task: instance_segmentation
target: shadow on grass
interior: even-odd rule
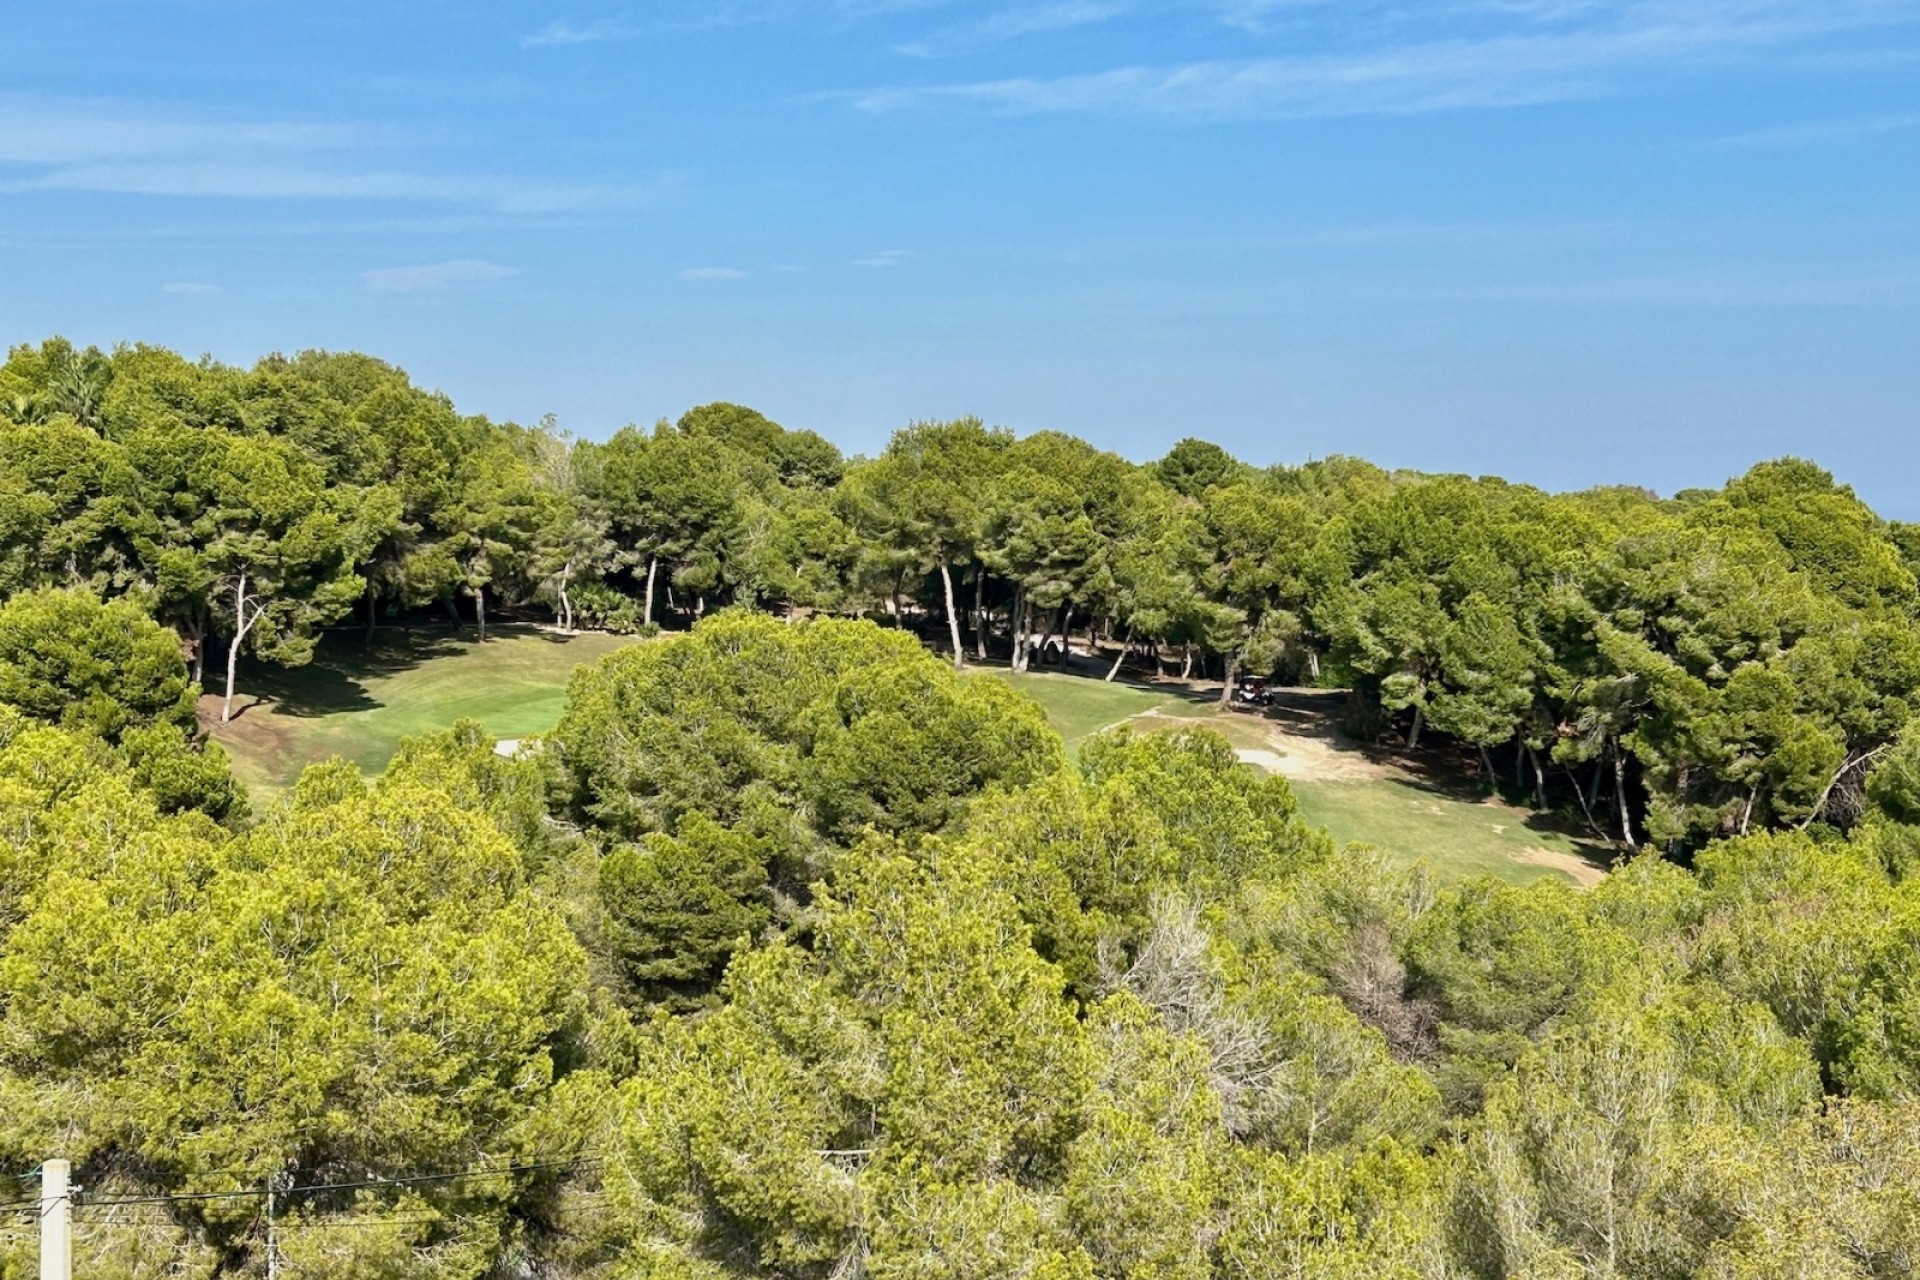
[[[1534,834],[1567,842],[1579,858],[1601,871],[1610,870],[1620,853],[1616,846],[1593,831],[1580,813],[1566,809],[1535,810],[1531,790],[1513,788],[1487,776],[1477,755],[1463,748],[1449,746],[1411,750],[1376,750],[1374,758],[1392,764],[1401,775],[1400,782],[1411,789],[1456,803],[1475,804],[1496,798],[1516,814],[1521,825]]]
[[[296,668],[256,662],[244,664],[238,686],[246,709],[269,703],[278,714],[303,718],[319,718],[342,713],[371,711],[384,705],[363,681],[402,674],[434,660],[481,651],[471,625],[414,625],[381,627],[370,642],[359,628],[330,631],[321,638],[312,663]],[[506,624],[489,627],[489,642],[512,638],[538,638],[563,645],[574,639],[532,625]]]

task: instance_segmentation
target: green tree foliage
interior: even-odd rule
[[[137,603],[124,599],[104,603],[81,591],[50,589],[19,594],[0,604],[0,701],[46,722],[86,730],[115,742],[130,730],[162,725],[180,730],[194,727],[197,688],[189,682],[178,637],[155,623]]]
[[[334,1183],[405,1170],[463,1167],[511,1153],[513,1133],[555,1078],[581,1062],[587,1021],[583,958],[556,910],[530,890],[520,856],[489,820],[416,783],[316,791],[246,835],[229,834],[195,813],[166,818],[124,775],[92,769],[68,782],[40,773],[28,794],[9,789],[6,811],[15,831],[13,900],[20,905],[0,959],[7,1046],[0,1059],[9,1159],[58,1148],[112,1180],[133,1173],[183,1195],[260,1184],[272,1173]],[[460,1275],[477,1275],[508,1240],[505,1208],[519,1192],[513,1178],[419,1187],[425,1229],[400,1238],[422,1248],[446,1241],[457,1219],[489,1237]],[[215,1197],[179,1202],[178,1226],[231,1264],[258,1257],[254,1204]],[[31,730],[7,743],[0,764],[11,776],[39,747]],[[311,1212],[346,1208],[314,1200]]]
[[[1196,440],[1143,467],[1054,432],[1019,439],[974,421],[910,426],[870,461],[724,402],[600,444],[466,416],[377,359],[311,351],[241,369],[148,347],[82,351],[55,338],[0,365],[0,1149],[10,1169],[63,1153],[82,1165],[89,1275],[261,1276],[266,1179],[291,1182],[276,1212],[277,1266],[287,1276],[781,1277],[1318,1278],[1912,1276],[1920,1230],[1920,879],[1920,543],[1811,464],[1785,459],[1669,501],[1630,488],[1555,495],[1490,479],[1385,472],[1347,457],[1257,471]],[[1065,645],[1218,680],[1264,674],[1347,687],[1359,730],[1479,762],[1482,773],[1639,851],[1596,888],[1450,884],[1309,828],[1288,789],[1204,731],[1096,735],[1071,765],[1035,706],[994,675],[962,675],[913,635],[939,626],[959,659],[970,621],[975,656],[998,643],[1017,667]],[[218,751],[189,737],[205,653],[304,662],[328,624],[465,598],[479,621],[542,600],[561,622],[692,625],[578,674],[560,728],[509,758],[472,722],[407,743],[379,781],[330,761],[256,818]],[[0,1232],[0,1273],[30,1271],[31,1239]]]

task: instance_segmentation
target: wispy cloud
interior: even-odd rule
[[[225,292],[221,286],[211,284],[194,282],[169,282],[161,286],[162,292],[170,294],[199,296],[219,294]]]
[[[924,38],[899,46],[898,52],[917,57],[939,57],[1024,37],[1057,32],[1107,22],[1127,12],[1130,6],[1120,0],[1055,0],[1055,2],[1004,9],[977,21],[944,27]]]
[[[333,201],[356,200],[469,205],[505,214],[536,215],[624,208],[652,202],[679,181],[667,173],[645,182],[593,183],[555,182],[513,174],[445,172],[431,166],[407,164],[406,155],[429,141],[391,129],[360,124],[229,118],[160,104],[0,95],[0,192],[75,191],[154,196]]]
[[[914,257],[909,251],[894,249],[886,249],[868,256],[853,260],[852,265],[865,268],[886,269],[899,267]]]
[[[1916,20],[1913,6],[1885,0],[1647,0],[1622,6],[1547,5],[1556,20],[1549,23],[1524,0],[1517,6],[1488,5],[1487,34],[1409,42],[1396,39],[1389,23],[1370,48],[1318,55],[1205,60],[1167,65],[1132,65],[1086,74],[942,84],[891,86],[836,95],[863,110],[877,112],[948,102],[969,103],[1012,113],[1074,112],[1214,118],[1303,118],[1516,106],[1592,97],[1617,92],[1638,76],[1734,64],[1774,54],[1844,30]]]
[[[1691,272],[1482,286],[1416,292],[1399,296],[1438,301],[1667,308],[1841,308],[1920,307],[1920,263],[1893,263],[1869,267],[1779,266],[1764,265],[1705,269]]]
[[[539,31],[522,37],[519,44],[527,48],[577,45],[624,41],[637,38],[645,33],[644,28],[625,15],[580,22],[562,19],[550,23]]]
[[[361,273],[361,278],[368,288],[379,291],[396,292],[428,292],[445,290],[460,284],[499,279],[520,274],[519,269],[482,260],[458,259],[437,263],[368,270]]]
[[[1773,127],[1709,140],[1708,145],[1737,149],[1783,149],[1877,136],[1920,128],[1920,112],[1815,121]]]
[[[701,282],[720,281],[735,281],[748,278],[749,273],[744,270],[728,267],[696,267],[683,270],[679,273],[679,278],[685,281]]]

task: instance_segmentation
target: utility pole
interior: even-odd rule
[[[71,1224],[70,1161],[54,1159],[45,1161],[41,1169],[41,1188],[39,1206],[40,1236],[40,1280],[71,1280]]]
[[[280,1280],[276,1208],[276,1195],[281,1175],[277,1173],[270,1176],[267,1182],[265,1203],[266,1223],[266,1280]]]

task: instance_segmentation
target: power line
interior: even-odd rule
[[[538,1162],[399,1177],[315,1184],[285,1188],[274,1194],[287,1198],[324,1192],[431,1184],[561,1168],[582,1169],[600,1165],[598,1158]],[[263,1186],[217,1192],[181,1193],[85,1200],[88,1208],[259,1198],[268,1194]]]

